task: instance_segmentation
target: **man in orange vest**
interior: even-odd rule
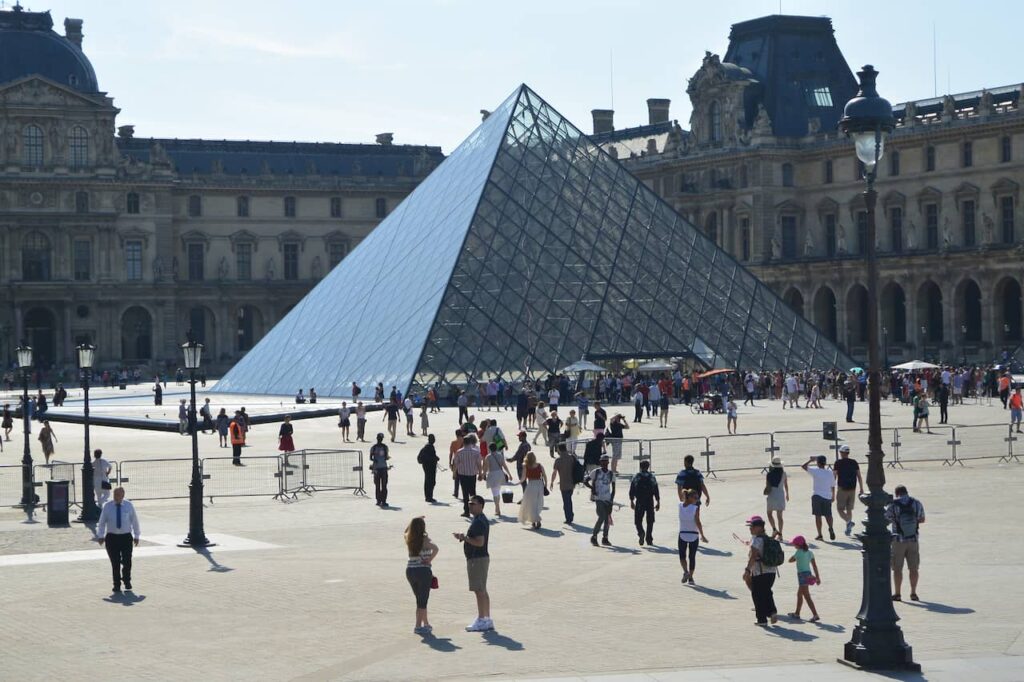
[[[242,466],[241,459],[242,448],[245,443],[245,433],[240,412],[236,411],[234,417],[229,424],[229,432],[232,449],[233,465]]]
[[[1005,410],[1008,408],[1008,400],[1010,392],[1010,377],[1008,372],[1004,371],[998,380],[998,386],[999,396]]]

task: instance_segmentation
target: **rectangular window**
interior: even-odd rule
[[[939,245],[938,204],[927,204],[925,208],[926,236],[926,249],[937,249]]]
[[[832,184],[834,181],[834,175],[833,160],[826,160],[824,163],[824,184]]]
[[[936,155],[934,146],[929,145],[925,149],[925,171],[929,172],[935,170],[936,166]]]
[[[342,199],[339,197],[332,197],[330,200],[330,217],[335,218],[342,218]]]
[[[188,215],[191,217],[198,217],[202,215],[202,207],[200,195],[190,195],[188,199]]]
[[[889,218],[891,233],[891,250],[896,253],[903,252],[902,212],[902,208],[898,207],[892,207],[889,212]]]
[[[782,252],[783,258],[788,260],[795,259],[797,255],[797,241],[796,216],[784,216],[781,218],[782,238]]]
[[[375,202],[375,214],[377,218],[382,218],[386,217],[387,213],[387,202],[386,198],[377,198]]]
[[[283,275],[285,280],[298,280],[299,276],[299,245],[296,243],[287,243],[283,245],[284,263],[284,270]]]
[[[1001,138],[1000,147],[1000,159],[1002,163],[1006,163],[1012,161],[1012,138],[1009,136],[1005,136]]]
[[[296,217],[296,198],[290,196],[284,198],[284,216],[293,218]]]
[[[858,253],[862,255],[866,253],[868,242],[868,216],[866,211],[858,211],[856,215],[857,245]]]
[[[129,214],[140,214],[140,198],[138,193],[130,192],[126,196],[126,212]]]
[[[965,200],[962,204],[962,217],[963,239],[964,246],[971,247],[976,245],[976,225],[975,202],[972,200]]]
[[[809,106],[821,108],[832,108],[833,102],[831,92],[829,86],[820,86],[816,87],[810,87],[805,90],[806,101]]]
[[[792,164],[784,163],[781,168],[782,176],[782,183],[784,187],[794,187],[794,169]]]
[[[89,212],[89,194],[85,191],[79,191],[75,193],[75,209],[76,213],[83,214]]]
[[[833,258],[836,254],[836,241],[837,243],[836,226],[837,223],[835,214],[829,214],[825,216],[825,243],[826,255]]]
[[[190,243],[187,245],[188,279],[191,281],[204,281],[204,276],[205,245],[201,243]]]
[[[133,240],[125,242],[125,257],[126,279],[129,281],[138,281],[142,279],[142,242]]]
[[[748,218],[743,218],[741,222],[741,257],[744,262],[750,261],[750,222]]]
[[[237,279],[241,281],[250,281],[252,278],[252,244],[246,243],[236,244],[236,265]]]
[[[962,146],[962,167],[969,167],[973,166],[973,144],[969,141],[965,141]]]
[[[1000,198],[1000,208],[1002,231],[1002,239],[1003,243],[1010,244],[1014,243],[1015,239],[1014,220],[1014,199],[1010,196]]]
[[[900,154],[898,150],[892,150],[889,154],[889,175],[894,177],[900,175]]]
[[[89,281],[91,278],[91,259],[92,255],[91,242],[87,240],[75,240],[73,243],[73,276],[75,281]]]
[[[343,260],[348,253],[349,250],[347,242],[341,241],[333,241],[328,244],[328,255],[329,267],[333,268]]]
[[[238,196],[236,202],[236,211],[237,217],[249,217],[250,213],[249,208],[249,198],[246,196]]]

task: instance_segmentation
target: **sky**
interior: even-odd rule
[[[396,144],[436,144],[449,154],[480,122],[480,109],[493,109],[524,81],[584,132],[591,131],[591,108],[614,108],[617,129],[647,123],[646,98],[671,98],[671,116],[687,128],[691,108],[684,88],[707,50],[724,56],[731,24],[780,12],[785,14],[832,17],[839,47],[854,71],[867,62],[879,69],[878,92],[894,103],[938,95],[1024,82],[1024,63],[1019,52],[1024,3],[996,0],[968,3],[953,0],[847,1],[748,0],[723,4],[685,1],[522,0],[512,3],[481,0],[266,1],[262,0],[21,0],[27,9],[51,12],[59,34],[66,16],[84,19],[84,51],[93,63],[101,87],[121,110],[117,124],[135,124],[136,136],[223,139],[373,143],[376,133],[393,132]]]

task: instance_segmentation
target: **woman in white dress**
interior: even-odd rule
[[[505,461],[504,450],[493,447],[494,444],[492,440],[492,446],[483,462],[483,468],[485,476],[486,484],[490,489],[495,507],[495,517],[501,517],[501,487],[507,482],[511,480],[511,476]]]
[[[781,538],[783,529],[783,515],[789,496],[788,478],[784,470],[781,457],[772,457],[771,466],[766,475],[764,493],[766,497],[766,508],[768,520],[772,528],[772,536]]]
[[[523,524],[529,523],[533,529],[539,529],[541,525],[541,512],[543,505],[544,492],[547,487],[547,477],[543,466],[537,462],[536,456],[532,451],[526,454],[524,465],[524,476],[527,484],[520,507],[518,517],[519,522]]]

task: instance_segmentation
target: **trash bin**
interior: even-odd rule
[[[46,484],[47,488],[47,525],[51,527],[65,527],[69,525],[69,484],[68,480],[47,480]]]
[[[127,389],[127,385],[126,382],[123,381],[119,383],[119,390],[123,390],[122,391]]]

